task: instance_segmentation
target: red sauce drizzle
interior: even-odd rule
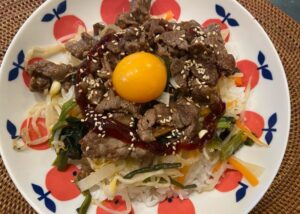
[[[134,146],[147,150],[157,155],[169,155],[173,153],[173,144],[169,145],[169,146],[165,143],[155,141],[153,142],[145,142],[141,140],[136,132],[135,128],[132,128],[112,119],[104,119],[98,116],[97,121],[101,122],[103,130],[106,134],[106,135],[117,139],[125,143],[130,144],[134,144]],[[203,128],[209,132],[205,136],[200,139],[197,135],[193,138],[185,141],[181,139],[180,142],[175,145],[176,149],[174,150],[177,152],[181,150],[193,150],[202,148],[204,144],[210,141],[213,137],[215,132],[217,119],[224,113],[225,109],[225,104],[221,102],[211,108],[212,112],[204,119]],[[97,51],[98,57],[102,57],[106,49],[100,48],[108,42],[114,40],[119,41],[122,37],[119,35],[109,34],[101,39],[101,40],[92,50],[89,54],[86,61],[84,61],[80,67],[77,72],[76,82],[78,83],[85,77],[92,73],[89,69],[89,66],[92,62],[92,58]],[[86,93],[79,93],[78,91],[80,88],[76,85],[76,100],[81,109],[85,113],[90,110],[94,110],[96,106],[91,105],[88,107],[89,102],[86,97]],[[87,115],[85,115],[87,119],[86,124],[88,127],[97,133],[99,133],[98,128],[94,124],[94,117],[92,118]],[[178,139],[171,139],[167,142],[173,142],[178,141]],[[136,137],[136,141],[132,141],[132,137],[130,133]],[[83,72],[78,71],[83,68]]]

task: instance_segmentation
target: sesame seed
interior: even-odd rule
[[[208,131],[204,129],[202,130],[198,133],[199,138],[202,139],[208,132]]]

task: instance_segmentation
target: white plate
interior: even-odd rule
[[[239,184],[239,173],[228,175],[227,179],[232,180],[231,187],[226,186],[228,192],[221,192],[217,190],[201,194],[193,194],[190,199],[181,202],[176,199],[171,202],[163,202],[159,206],[148,208],[140,204],[134,204],[134,213],[203,213],[245,213],[249,211],[257,204],[272,182],[278,170],[286,148],[288,138],[290,122],[290,104],[288,88],[284,70],[277,53],[273,45],[261,26],[257,22],[244,8],[235,1],[205,0],[154,0],[152,11],[157,12],[170,8],[180,20],[196,19],[200,24],[212,19],[224,20],[223,28],[228,28],[230,32],[228,44],[238,57],[238,65],[244,73],[253,73],[252,81],[256,82],[253,88],[250,102],[248,108],[249,127],[264,140],[270,144],[270,148],[261,148],[256,146],[243,148],[237,155],[242,159],[264,167],[265,171],[260,178],[259,186],[251,187],[243,177]],[[25,23],[13,40],[4,58],[0,75],[0,118],[2,122],[0,134],[1,150],[2,157],[10,175],[19,190],[36,211],[40,213],[76,213],[75,209],[80,205],[83,199],[74,185],[70,183],[75,166],[64,173],[59,173],[50,166],[56,155],[51,149],[40,148],[30,149],[19,153],[13,150],[11,140],[19,133],[22,122],[26,115],[26,110],[35,103],[38,97],[30,92],[24,83],[23,73],[24,55],[33,46],[48,45],[75,31],[71,26],[85,25],[87,29],[91,29],[93,23],[103,20],[110,21],[114,18],[113,14],[129,6],[128,0],[90,0],[86,1],[78,0],[68,0],[65,9],[62,0],[52,0],[44,3]],[[88,213],[97,213],[96,207],[91,207]],[[57,16],[54,15],[54,8]]]

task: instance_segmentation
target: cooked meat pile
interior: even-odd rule
[[[212,25],[204,29],[195,20],[175,23],[160,19],[151,18],[149,14],[150,0],[136,0],[130,11],[119,16],[115,23],[120,29],[112,28],[107,30],[101,23],[94,24],[94,37],[84,32],[80,41],[71,41],[66,44],[66,49],[75,57],[84,61],[80,68],[74,68],[68,65],[59,65],[46,61],[41,61],[30,66],[28,70],[31,76],[30,90],[41,92],[51,86],[52,81],[56,80],[63,83],[71,81],[70,75],[77,69],[79,73],[84,73],[83,64],[90,73],[77,83],[77,93],[86,95],[89,105],[93,111],[87,113],[101,115],[106,118],[113,119],[127,126],[134,127],[138,136],[133,136],[132,145],[108,138],[104,133],[96,133],[92,130],[81,140],[81,146],[84,156],[94,158],[105,157],[111,159],[123,159],[127,157],[138,158],[148,158],[152,156],[149,151],[133,146],[136,137],[145,142],[150,142],[175,138],[179,141],[187,141],[197,136],[203,125],[201,121],[205,115],[201,114],[212,110],[222,102],[216,88],[217,82],[221,76],[228,76],[237,72],[234,57],[226,52],[219,25]],[[125,100],[118,96],[113,89],[111,81],[111,75],[119,61],[125,56],[140,51],[149,52],[159,56],[164,60],[169,71],[172,82],[166,89],[170,94],[170,105],[166,105],[155,101],[144,104],[136,104]],[[100,31],[105,31],[101,37],[108,41],[100,44],[104,55],[94,51],[93,57],[89,53],[97,43]]]

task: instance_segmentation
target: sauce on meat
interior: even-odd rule
[[[119,41],[122,37],[119,35],[109,34],[101,39],[101,41],[95,46],[77,72],[76,81],[76,100],[86,118],[85,124],[96,133],[103,133],[107,136],[115,138],[125,143],[133,145],[149,151],[157,155],[169,155],[175,152],[179,152],[181,150],[193,150],[202,148],[204,144],[212,139],[216,128],[216,121],[225,112],[225,105],[222,101],[216,105],[211,109],[212,111],[209,115],[205,117],[202,128],[208,131],[201,139],[197,136],[187,140],[179,139],[171,139],[167,141],[172,145],[157,141],[149,142],[145,142],[140,139],[134,128],[127,126],[113,119],[94,114],[91,118],[91,115],[86,113],[95,111],[96,106],[88,103],[87,94],[83,92],[79,92],[80,88],[78,83],[85,77],[92,73],[89,69],[94,55],[103,56],[106,50],[103,48],[106,43],[113,40]],[[95,121],[101,124],[101,132],[95,125]],[[177,148],[174,150],[173,145]]]

